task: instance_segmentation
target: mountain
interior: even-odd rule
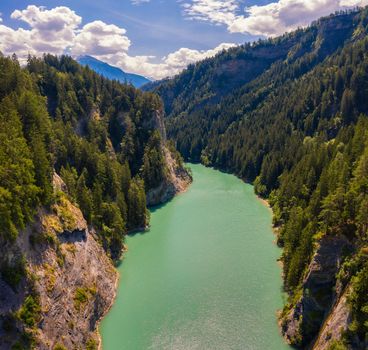
[[[273,209],[278,243],[284,249],[282,255],[284,287],[289,296],[280,317],[280,324],[285,340],[299,348],[328,349],[368,349],[368,191],[368,8],[345,12],[340,12],[316,21],[310,26],[282,36],[236,47],[190,66],[176,77],[149,84],[145,88],[159,94],[164,102],[168,135],[185,158],[234,173],[245,180],[253,182],[257,193],[268,200]]]
[[[116,80],[122,83],[130,83],[137,88],[138,88],[152,81],[145,77],[135,74],[125,72],[119,68],[110,65],[95,58],[91,56],[85,55],[86,56],[81,56],[77,58],[78,63],[84,66],[89,66],[91,69],[107,78],[112,80]]]
[[[97,323],[110,307],[116,292],[117,273],[112,264],[122,256],[125,237],[130,231],[146,228],[149,224],[147,205],[165,202],[186,187],[191,179],[173,145],[167,142],[163,119],[163,107],[158,95],[140,91],[132,86],[109,80],[79,64],[70,57],[46,55],[42,58],[30,57],[26,67],[22,67],[15,57],[0,56],[0,320],[0,349],[98,349]]]

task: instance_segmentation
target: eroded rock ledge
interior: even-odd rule
[[[12,252],[8,254],[8,259],[12,259],[16,255],[24,257],[26,262],[27,275],[17,288],[1,288],[7,283],[1,283],[0,292],[1,307],[0,312],[0,318],[4,319],[10,315],[15,314],[26,297],[32,293],[37,296],[40,308],[39,313],[35,318],[38,322],[32,327],[25,327],[22,331],[33,335],[35,348],[42,350],[53,349],[58,345],[67,349],[85,349],[88,344],[90,349],[97,349],[100,340],[97,331],[98,322],[104,316],[111,306],[114,300],[118,276],[112,262],[105,253],[102,247],[97,241],[93,229],[89,229],[81,211],[61,192],[58,192],[58,200],[49,211],[43,209],[39,211],[35,221],[19,236]],[[6,335],[0,333],[0,349],[10,349],[14,343],[15,333]],[[54,187],[59,191],[65,186],[60,178],[55,173],[54,178]]]
[[[336,288],[336,275],[342,262],[344,254],[352,249],[352,245],[347,238],[341,235],[324,235],[319,242],[303,282],[302,287],[302,295],[286,316],[281,321],[282,332],[285,338],[288,343],[300,347],[305,347],[315,340],[321,327],[326,331],[319,336],[314,348],[320,350],[327,348],[324,344],[328,344],[330,339],[339,339],[341,329],[347,329],[349,318],[349,313],[346,298],[346,294],[342,295],[342,291]],[[324,323],[326,327],[322,327]],[[334,328],[334,332],[330,331]]]
[[[163,151],[165,158],[168,172],[167,177],[157,188],[148,191],[147,196],[147,206],[153,206],[165,203],[171,199],[177,194],[184,192],[188,188],[192,181],[192,178],[186,169],[179,165],[177,161],[174,158],[169,149],[165,146],[163,146]]]
[[[166,130],[164,122],[164,114],[163,110],[157,110],[153,115],[150,126],[152,128],[159,131],[161,138],[161,147],[165,160],[167,171],[166,179],[156,188],[152,189],[146,193],[147,206],[153,206],[165,203],[171,199],[177,194],[183,192],[188,188],[192,181],[192,177],[184,166],[177,161],[168,146],[167,141]]]

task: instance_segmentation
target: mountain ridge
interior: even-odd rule
[[[158,96],[106,78],[79,64],[69,56],[55,56],[48,54],[41,58],[29,57],[26,67],[22,67],[15,57],[0,56],[0,245],[0,336],[0,349],[64,349],[78,348],[97,349],[100,341],[97,332],[97,324],[110,307],[115,296],[117,275],[112,263],[119,261],[125,250],[124,239],[129,232],[148,228],[150,215],[146,206],[165,202],[189,185],[191,178],[174,146],[166,141],[166,134],[162,116],[162,105]]]
[[[89,66],[91,69],[107,78],[112,80],[116,80],[122,83],[130,83],[137,88],[139,88],[146,84],[151,82],[151,80],[143,76],[136,74],[132,73],[128,73],[119,68],[97,59],[95,57],[88,55],[82,55],[77,58],[77,62],[84,66]]]
[[[368,102],[368,8],[340,12],[317,20],[310,26],[279,37],[240,46],[192,65],[175,77],[146,86],[160,95],[165,104],[168,138],[173,140],[185,159],[193,161],[234,173],[241,178],[254,184],[256,193],[268,199],[274,211],[274,225],[277,230],[278,243],[283,249],[282,261],[283,265],[284,287],[289,296],[280,317],[280,326],[285,339],[292,345],[305,349],[315,345],[315,349],[367,349],[368,329],[368,286],[367,231],[364,223],[368,215],[365,209],[368,198],[363,188],[368,182]],[[335,321],[334,317],[340,317],[333,307],[337,300],[346,300],[348,310],[338,323],[342,330],[331,333],[323,320]]]

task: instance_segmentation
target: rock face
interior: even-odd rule
[[[146,196],[147,206],[153,206],[162,204],[173,198],[177,194],[185,191],[193,180],[187,170],[177,162],[167,145],[166,127],[165,126],[162,109],[154,112],[153,117],[150,122],[149,127],[158,130],[160,134],[162,142],[162,152],[163,152],[167,169],[167,175],[165,180],[157,187],[147,192]]]
[[[117,278],[117,274],[112,264],[101,247],[96,241],[93,235],[88,229],[83,219],[73,230],[58,233],[59,247],[59,252],[55,249],[49,248],[42,252],[35,251],[33,255],[28,257],[30,262],[30,269],[37,278],[36,289],[40,296],[42,311],[42,320],[39,326],[39,349],[50,349],[59,343],[70,349],[82,346],[92,341],[98,344],[98,338],[96,334],[97,323],[108,310],[112,304],[114,299]],[[63,263],[59,262],[62,255]],[[41,259],[38,257],[41,252]]]
[[[164,143],[167,141],[167,137],[165,124],[164,119],[164,113],[162,109],[153,111],[152,116],[149,120],[144,122],[144,127],[148,129],[158,130],[160,134],[161,138]]]
[[[166,180],[161,183],[158,187],[147,192],[146,196],[147,204],[148,206],[152,206],[162,204],[173,198],[177,194],[185,191],[193,180],[187,170],[180,166],[177,162],[173,157],[169,149],[165,146],[163,146],[163,151],[165,158],[168,172]]]
[[[339,298],[334,289],[336,282],[336,274],[341,264],[344,253],[352,248],[350,242],[343,236],[326,235],[320,241],[308,269],[302,288],[302,296],[289,313],[281,322],[283,334],[288,343],[300,346],[304,346],[309,343],[316,337],[323,322],[333,306],[335,300]],[[301,345],[301,334],[304,342]]]
[[[102,247],[96,240],[93,229],[89,230],[86,222],[79,208],[72,204],[63,193],[59,193],[59,198],[50,211],[40,210],[34,223],[19,235],[14,249],[26,259],[28,281],[22,281],[15,292],[0,280],[0,299],[3,294],[11,293],[9,300],[0,307],[1,316],[17,311],[23,302],[24,296],[30,293],[26,286],[32,280],[34,293],[38,296],[40,307],[40,316],[36,325],[31,331],[34,335],[35,347],[41,350],[52,349],[57,345],[61,345],[68,349],[85,349],[87,344],[97,348],[99,343],[97,328],[98,322],[109,309],[114,300],[118,275],[111,261],[106,255]],[[11,349],[12,341],[0,337],[0,349]],[[59,176],[54,176],[54,186],[59,190],[65,186]]]
[[[348,304],[347,300],[348,294],[347,290],[338,300],[334,307],[332,309],[324,324],[318,337],[313,346],[313,350],[328,350],[330,346],[334,341],[338,341],[341,339],[342,333],[348,329],[348,326],[351,322],[351,313]]]
[[[9,350],[15,345],[28,347],[31,342],[33,347],[42,350],[58,348],[73,349],[97,349],[100,344],[97,328],[99,320],[107,313],[115,298],[118,275],[111,261],[99,243],[93,228],[89,227],[80,209],[66,196],[67,188],[62,179],[55,173],[53,179],[55,202],[50,209],[40,208],[33,223],[20,233],[16,241],[12,243],[0,241],[1,252],[7,252],[0,257],[0,349]],[[179,157],[168,147],[162,111],[155,111],[147,126],[160,132],[162,151],[166,161],[167,174],[160,186],[147,193],[147,205],[155,205],[166,202],[176,194],[185,190],[192,180],[186,169],[182,165]],[[32,300],[29,312],[31,319],[27,321],[25,314],[21,315],[30,297]],[[19,271],[19,280],[9,282],[9,277],[17,276]],[[28,340],[24,340],[24,334],[28,335]]]

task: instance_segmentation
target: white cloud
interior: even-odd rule
[[[32,5],[21,11],[16,10],[11,14],[11,18],[25,22],[29,25],[29,29],[19,28],[15,30],[0,23],[0,34],[1,38],[0,45],[0,51],[7,53],[11,53],[16,52],[20,58],[27,56],[28,53],[35,54],[42,52],[47,52],[55,54],[61,54],[70,43],[72,43],[75,37],[75,33],[82,19],[73,11],[66,7],[57,7],[48,11],[43,7],[39,7]]]
[[[21,27],[13,29],[5,25],[0,21],[0,51],[6,54],[16,53],[20,59],[25,59],[29,53],[39,55],[45,52],[56,54],[68,53],[75,56],[88,54],[130,72],[141,74],[158,79],[178,73],[189,64],[214,55],[220,51],[234,45],[229,43],[224,43],[211,50],[195,50],[187,48],[182,48],[157,61],[157,57],[149,56],[133,56],[128,53],[131,43],[125,29],[113,24],[107,24],[99,20],[81,25],[83,19],[69,8],[62,6],[51,9],[31,5],[23,10],[15,10],[10,17],[28,24],[26,28]],[[185,15],[187,19],[206,21],[217,25],[221,24],[226,25],[230,32],[249,33],[259,35],[273,36],[306,24],[322,15],[328,14],[336,10],[366,5],[368,0],[282,0],[261,6],[251,6],[241,10],[238,0],[180,0]],[[132,0],[136,3],[149,0]]]
[[[19,29],[14,31],[13,35],[21,40],[25,38],[31,39],[26,42],[25,48],[29,49],[36,52],[43,51],[47,51],[53,53],[59,53],[74,40],[76,30],[83,19],[73,11],[67,7],[56,7],[50,10],[43,7],[38,7],[30,4],[25,10],[15,10],[11,15],[11,19],[17,19],[26,23],[30,26],[30,30],[25,30]]]
[[[188,19],[197,20],[209,21],[216,24],[228,24],[232,22],[236,17],[235,13],[238,9],[238,4],[236,0],[192,0],[191,3],[182,3],[183,10],[185,15]]]
[[[11,18],[21,20],[29,24],[32,28],[44,31],[60,32],[66,29],[75,29],[81,22],[81,17],[79,16],[73,11],[67,7],[56,7],[48,11],[45,7],[38,7],[34,5],[29,5],[24,11],[16,10],[11,14]]]
[[[156,57],[150,56],[131,56],[128,52],[131,44],[125,29],[112,24],[107,24],[99,20],[88,23],[81,27],[82,18],[69,8],[65,7],[56,7],[49,10],[44,7],[30,6],[23,10],[15,10],[10,17],[24,22],[29,25],[29,29],[19,28],[13,29],[0,23],[0,51],[9,55],[15,52],[21,60],[25,60],[29,53],[39,55],[45,52],[55,54],[69,53],[74,56],[85,55],[90,55],[128,71],[159,79],[177,73],[189,64],[214,55],[218,52],[229,47],[234,44],[222,44],[211,50],[194,50],[187,48],[182,48],[161,59],[158,63],[153,61]]]
[[[88,52],[98,56],[103,55],[115,54],[129,49],[131,43],[129,39],[126,35],[126,30],[115,25],[111,24],[107,24],[101,21],[95,21],[85,25],[76,36],[74,40],[71,52],[75,55],[82,55]]]
[[[160,79],[177,74],[189,64],[196,62],[215,55],[219,52],[235,45],[231,43],[222,43],[215,48],[210,50],[195,50],[187,48],[182,48],[162,58],[159,63],[153,63],[152,60],[156,57],[150,56],[130,56],[126,53],[122,53],[115,55],[99,56],[98,58],[106,62],[120,67],[124,70],[132,72],[138,72],[143,75],[157,79]]]
[[[131,0],[131,3],[134,5],[139,5],[141,4],[150,2],[150,0]]]
[[[216,24],[222,24],[227,26],[229,32],[234,33],[247,33],[255,35],[268,36],[276,36],[295,29],[299,27],[308,25],[310,22],[322,16],[327,15],[337,10],[342,10],[358,6],[363,6],[368,5],[368,0],[281,0],[264,5],[256,5],[244,8],[244,13],[240,13],[239,8],[239,2],[236,0],[190,0],[192,1],[182,3],[183,11],[185,16],[190,19],[206,21]]]

